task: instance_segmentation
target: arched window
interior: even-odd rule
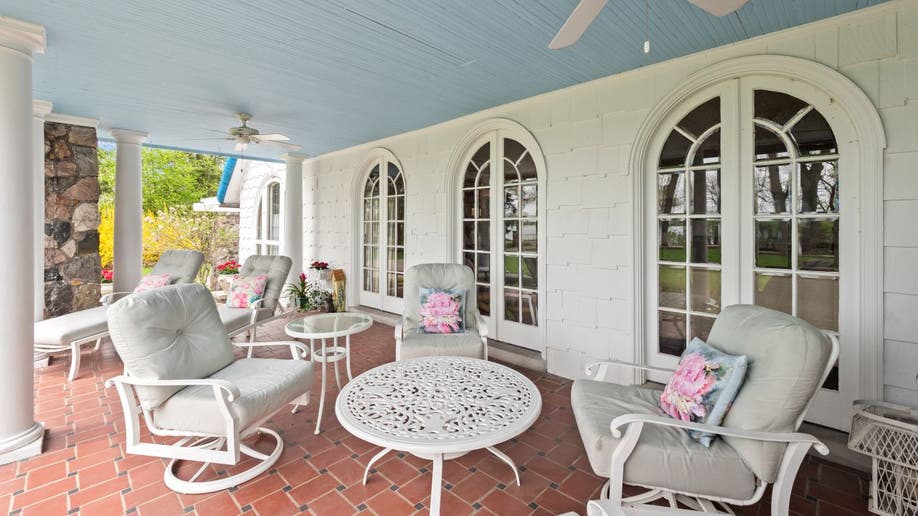
[[[273,181],[265,186],[258,204],[256,219],[256,254],[263,255],[278,255],[280,247],[281,191],[280,183]]]
[[[401,312],[405,266],[405,178],[399,166],[392,158],[382,157],[374,161],[363,185],[361,239],[360,304],[396,313]]]
[[[475,301],[482,315],[488,318],[490,335],[497,339],[541,351],[541,340],[538,333],[541,283],[540,243],[539,174],[536,163],[541,161],[533,142],[523,143],[521,137],[498,130],[478,138],[463,162],[463,171],[459,185],[461,189],[461,234],[460,248],[462,261],[474,271],[476,279]]]

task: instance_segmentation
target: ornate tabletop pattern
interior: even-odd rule
[[[541,397],[533,383],[519,373],[507,367],[483,360],[454,357],[427,357],[389,363],[366,372],[348,384],[339,396],[338,412],[346,426],[359,427],[360,432],[380,439],[429,444],[446,441],[453,445],[464,441],[475,442],[486,436],[505,440],[525,430],[537,417],[541,409]]]

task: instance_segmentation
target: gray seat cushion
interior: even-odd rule
[[[205,378],[229,365],[234,359],[232,346],[218,314],[213,298],[208,290],[201,284],[184,284],[168,286],[128,296],[111,305],[108,310],[110,336],[128,374],[137,378],[157,380]],[[147,410],[154,409],[183,387],[140,387],[136,389],[142,407]]]
[[[755,477],[735,449],[721,439],[715,439],[708,449],[693,439],[682,429],[645,423],[640,439],[625,465],[623,482],[630,484],[669,489],[688,493],[737,499],[749,499],[755,488]],[[658,403],[660,391],[588,380],[578,380],[573,385],[571,393],[572,408],[591,466],[597,475],[607,478],[611,475],[611,455],[621,441],[611,436],[610,423],[615,417],[626,414],[659,414]]]
[[[44,320],[34,324],[34,343],[56,346],[69,346],[70,342],[108,331],[107,306],[100,306]]]
[[[247,258],[239,272],[239,277],[248,277],[263,274],[267,275],[264,297],[264,301],[261,306],[268,309],[275,310],[292,266],[292,259],[286,256],[266,255],[252,255]]]
[[[249,324],[251,319],[251,309],[247,308],[232,308],[222,304],[217,307],[220,318],[226,331],[231,333]],[[274,309],[259,308],[257,317],[258,321],[264,320],[274,315]]]
[[[453,334],[421,334],[414,331],[405,334],[401,344],[400,359],[414,358],[428,356],[457,356],[473,358],[482,358],[484,354],[484,345],[479,335],[475,331]]]
[[[194,282],[202,264],[204,259],[203,253],[197,251],[187,250],[169,250],[162,253],[150,274],[171,274],[170,280],[172,284],[190,283]]]
[[[820,386],[820,381],[831,357],[832,343],[824,333],[807,322],[784,313],[752,305],[733,305],[724,309],[713,326],[708,339],[710,345],[727,353],[747,356],[748,364],[745,381],[721,425],[731,428],[770,432],[792,432],[796,430],[809,401]],[[780,443],[766,443],[724,436],[725,441],[737,450],[757,476],[770,483],[775,481],[779,465],[786,446]]]
[[[313,363],[306,361],[282,359],[240,359],[210,376],[210,378],[226,380],[234,384],[242,394],[230,404],[230,410],[241,431],[269,416],[285,405],[310,390],[313,383]],[[223,417],[214,399],[213,388],[206,386],[189,386],[174,394],[153,412],[153,420],[158,427],[186,432],[193,432],[214,435],[225,435],[226,429]]]

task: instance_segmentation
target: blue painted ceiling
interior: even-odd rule
[[[233,114],[241,109],[254,115],[251,125],[265,132],[283,132],[312,156],[436,123],[496,105],[880,3],[885,0],[752,0],[735,14],[714,18],[683,0],[649,0],[652,54],[642,54],[645,26],[645,0],[611,0],[581,40],[567,49],[552,51],[546,47],[578,0],[92,0],[0,0],[0,14],[45,25],[48,36],[48,52],[35,58],[35,97],[53,101],[57,112],[101,119],[102,128],[117,127],[148,131],[152,144],[216,152],[233,152],[230,143],[196,141],[238,124]],[[282,153],[261,145],[247,150],[250,155],[271,158]]]

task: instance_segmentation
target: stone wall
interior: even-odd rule
[[[99,216],[98,203],[100,192],[98,177],[97,137],[95,128],[47,122],[45,126],[45,264],[44,280],[45,317],[53,317],[99,305],[100,293]]]

